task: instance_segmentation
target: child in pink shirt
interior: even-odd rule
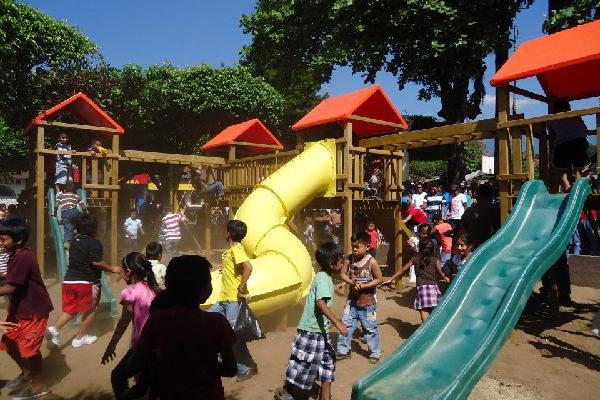
[[[147,375],[143,371],[138,378],[137,383],[134,387],[129,388],[126,370],[127,363],[140,336],[143,328],[150,314],[150,305],[160,290],[156,281],[152,268],[152,264],[139,252],[132,252],[122,259],[123,278],[129,284],[121,293],[121,302],[123,309],[121,317],[110,341],[102,358],[102,364],[106,364],[116,356],[115,352],[117,344],[131,321],[133,323],[130,349],[114,369],[111,374],[111,382],[116,399],[131,398],[137,398],[144,395],[148,387]]]

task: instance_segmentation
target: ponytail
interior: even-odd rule
[[[132,252],[123,258],[122,263],[123,270],[129,270],[137,281],[144,281],[155,294],[161,292],[152,269],[152,265],[140,252]]]
[[[429,264],[431,264],[435,256],[436,256],[435,247],[434,241],[428,238],[419,241],[419,251],[420,259],[418,267],[421,269],[425,269]]]

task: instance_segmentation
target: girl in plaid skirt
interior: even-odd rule
[[[422,322],[429,316],[432,310],[438,303],[441,297],[441,293],[437,282],[440,275],[446,283],[450,282],[449,278],[442,270],[442,266],[436,248],[435,242],[429,238],[425,238],[419,241],[419,252],[406,263],[401,270],[392,276],[385,284],[389,284],[393,283],[400,278],[402,274],[410,269],[414,264],[416,276],[416,287],[417,291],[416,298],[414,303],[415,309],[419,311]]]

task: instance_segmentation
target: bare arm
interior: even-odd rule
[[[413,264],[412,260],[409,260],[404,266],[389,279],[384,283],[392,283],[394,282],[402,276]]]
[[[348,334],[348,330],[346,326],[337,319],[330,308],[327,305],[324,299],[320,299],[316,301],[316,305],[320,312],[331,321],[341,334],[346,335]]]
[[[413,216],[412,215],[408,215],[407,217],[403,219],[403,222],[406,223],[411,220]]]
[[[436,269],[439,275],[443,278],[445,282],[449,283],[450,281],[449,277],[445,275],[443,271],[442,270],[442,265],[440,260],[438,259],[436,263]]]
[[[355,283],[349,278],[348,273],[348,266],[349,262],[346,260],[345,259],[345,264],[343,268],[341,269],[340,274],[340,278],[343,282],[351,285]]]
[[[92,262],[91,264],[96,268],[109,273],[119,273],[121,270],[121,268],[117,266],[113,266],[109,264],[104,261],[101,261],[97,262]]]
[[[243,268],[241,280],[238,290],[238,293],[242,293],[243,294],[248,292],[247,289],[247,282],[251,275],[253,269],[251,263],[248,261],[246,261],[242,263],[242,268]]]
[[[118,322],[114,332],[108,344],[104,354],[100,363],[105,364],[113,360],[116,355],[115,351],[118,343],[132,320],[133,312],[131,304],[124,304],[122,310],[121,317]]]
[[[375,287],[383,283],[382,273],[380,268],[377,262],[373,257],[369,262],[370,270],[371,268],[371,273],[374,278],[373,280],[367,283],[363,283],[357,282],[354,288],[357,290]]]
[[[16,287],[8,283],[0,287],[0,296],[4,296],[13,294],[16,290]]]

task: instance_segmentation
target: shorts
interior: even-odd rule
[[[578,169],[582,169],[590,165],[588,154],[589,141],[585,138],[577,138],[554,146],[551,159],[553,168],[560,170],[570,170],[571,168]]]
[[[18,350],[19,354],[22,358],[30,358],[39,354],[41,345],[44,337],[48,320],[48,316],[41,318],[34,316],[29,320],[19,320],[9,315],[6,322],[13,322],[17,324],[17,328],[8,330],[3,336],[0,345],[0,350],[7,351],[9,343],[15,344]]]
[[[293,345],[286,373],[286,381],[301,389],[307,390],[311,389],[315,380],[318,379],[321,383],[326,382],[333,382],[335,379],[335,354],[328,334],[311,332],[298,329]]]
[[[71,315],[79,313],[84,314],[95,308],[99,302],[101,294],[101,288],[100,284],[86,283],[70,283],[64,282],[62,288],[62,311]]]
[[[416,298],[414,303],[414,307],[416,310],[420,310],[428,308],[432,308],[436,307],[442,295],[437,284],[435,285],[423,285],[417,286],[417,293]]]

